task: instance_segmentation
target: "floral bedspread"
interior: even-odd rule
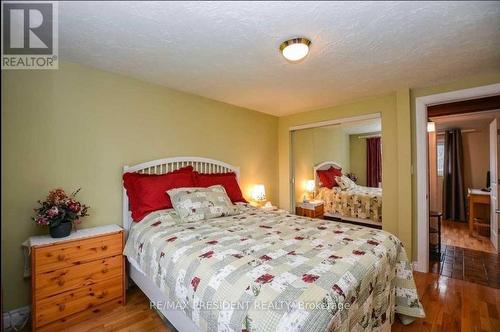
[[[324,208],[325,212],[343,215],[341,216],[369,219],[376,222],[382,222],[382,189],[360,186],[356,186],[356,188],[347,190],[341,190],[338,186],[330,189],[324,187],[320,189],[317,198],[325,202]]]
[[[163,210],[151,214],[131,228],[124,253],[137,262],[143,272],[152,279],[171,302],[168,308],[182,310],[203,331],[350,331],[354,330],[373,331],[389,331],[396,313],[414,317],[424,317],[424,312],[416,291],[411,267],[401,243],[395,236],[380,230],[330,221],[301,217],[281,212],[270,212],[242,206],[242,214],[189,223],[180,220],[174,210]]]

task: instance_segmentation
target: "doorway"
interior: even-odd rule
[[[491,212],[490,203],[490,193],[491,189],[490,178],[490,124],[500,117],[500,110],[484,111],[485,112],[463,113],[428,118],[430,126],[428,147],[429,163],[429,206],[431,211],[441,214],[442,223],[441,228],[441,241],[437,241],[431,236],[431,246],[437,242],[441,242],[443,246],[452,246],[481,251],[496,253],[496,249],[490,238],[490,216]],[[431,223],[435,227],[436,219],[431,212]]]
[[[416,167],[417,175],[416,179],[417,193],[416,211],[417,213],[417,232],[418,254],[417,261],[415,265],[416,270],[423,272],[429,272],[429,212],[430,208],[429,193],[430,188],[428,162],[429,162],[428,147],[428,134],[427,130],[428,120],[428,107],[432,107],[435,105],[442,104],[464,100],[469,100],[481,97],[497,95],[500,94],[500,84],[493,85],[451,92],[416,98]],[[499,225],[495,225],[496,230]]]
[[[498,257],[494,243],[496,236],[490,234],[493,228],[491,224],[492,192],[490,167],[494,158],[496,162],[496,154],[490,155],[494,149],[490,149],[490,125],[500,119],[500,110],[482,112],[455,114],[446,116],[430,117],[428,150],[429,160],[429,198],[430,216],[429,223],[430,235],[429,240],[430,272],[457,279],[465,280],[493,287],[500,288],[497,271]]]

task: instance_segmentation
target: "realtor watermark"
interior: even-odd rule
[[[1,69],[58,69],[58,5],[56,1],[2,1],[2,16],[1,14],[2,33],[1,50],[2,54]]]
[[[310,311],[317,310],[327,310],[333,313],[339,311],[348,310],[350,307],[350,303],[335,303],[299,301],[242,301],[235,302],[222,300],[220,301],[198,301],[195,306],[198,311],[226,310],[235,311],[247,311],[251,309],[253,310],[266,311],[272,310],[285,312],[289,312],[293,310],[306,310]],[[157,309],[161,311],[169,311],[176,310],[183,311],[190,310],[190,306],[186,302],[167,301],[163,301],[150,301],[150,309]]]

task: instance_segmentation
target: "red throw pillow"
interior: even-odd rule
[[[175,171],[161,175],[132,173],[125,173],[123,176],[124,186],[127,192],[129,199],[129,207],[132,213],[132,219],[137,222],[141,220],[149,213],[158,210],[172,208],[171,200],[166,191],[174,188],[189,187],[194,187],[193,166],[188,166]]]
[[[335,179],[336,176],[341,176],[342,174],[341,169],[333,168],[335,167],[330,167],[329,169],[325,170],[318,170],[316,171],[320,181],[322,187],[326,187],[330,189],[338,185]]]
[[[238,184],[235,172],[225,173],[203,174],[202,173],[194,172],[195,182],[196,186],[201,187],[209,187],[213,185],[221,185],[225,188],[226,192],[233,203],[238,202],[243,202],[247,203],[243,196],[242,192]]]

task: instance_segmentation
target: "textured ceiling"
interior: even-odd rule
[[[203,2],[66,2],[59,5],[59,30],[61,59],[135,77],[184,91],[275,115],[284,115],[334,105],[361,97],[388,93],[402,87],[421,87],[447,82],[464,76],[500,70],[500,2]],[[282,41],[294,36],[304,36],[312,40],[312,49],[306,60],[299,64],[289,64],[280,54],[278,48]]]

